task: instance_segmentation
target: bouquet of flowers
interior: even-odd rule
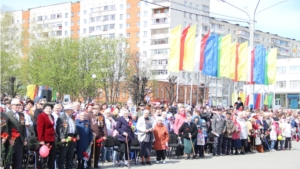
[[[7,156],[5,161],[5,165],[10,165],[12,161],[13,149],[14,145],[10,145],[9,148]],[[20,133],[14,128],[12,128],[11,140],[15,141],[20,135]]]
[[[6,165],[4,164],[5,162],[4,158],[5,160],[5,148],[4,141],[2,141],[7,139],[9,135],[5,132],[4,131],[1,135],[1,142],[2,140],[1,149],[1,160],[4,167]]]
[[[75,143],[77,141],[76,137],[72,137],[68,136],[65,140],[65,142],[58,142],[57,145],[64,145],[62,144],[66,143],[65,146],[68,146],[68,143],[72,141]]]
[[[83,156],[84,163],[84,168],[87,168],[88,164],[87,163],[89,160],[91,152],[91,146],[90,144],[85,152],[83,152],[83,153],[84,158]]]

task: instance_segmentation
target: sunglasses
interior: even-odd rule
[[[20,104],[14,104],[12,105],[19,106],[23,106]]]

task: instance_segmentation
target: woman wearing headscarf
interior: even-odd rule
[[[179,137],[183,137],[184,148],[185,158],[188,159],[190,158],[191,154],[193,154],[193,159],[195,156],[193,148],[194,143],[195,143],[198,132],[197,127],[194,123],[191,122],[191,117],[187,117],[186,122],[179,128],[179,132],[178,133]]]
[[[153,132],[153,125],[154,123],[152,119],[150,118],[149,117],[149,112],[148,110],[144,110],[143,116],[141,116],[138,120],[136,128],[138,133],[137,133],[141,148],[140,151],[140,155],[142,160],[141,164],[144,165],[146,164],[151,165],[150,158],[151,154],[152,144],[155,140]],[[147,160],[145,163],[145,158],[147,158]]]
[[[156,125],[155,125],[153,133],[154,133],[155,141],[153,145],[154,150],[156,150],[156,156],[157,156],[156,161],[157,165],[160,161],[165,164],[166,163],[165,158],[165,151],[168,146],[169,138],[169,136],[168,131],[166,127],[163,123],[163,118],[159,117],[157,120]]]
[[[235,149],[235,155],[236,155],[240,154],[238,153],[238,149],[242,148],[241,147],[241,142],[240,138],[241,128],[240,124],[237,121],[237,117],[235,114],[233,117],[233,121],[235,128],[235,130],[232,135],[232,148]]]
[[[83,112],[82,111],[79,115],[79,119],[76,119],[76,128],[78,132],[79,138],[78,142],[77,140],[77,145],[76,149],[77,151],[78,165],[78,169],[83,169],[87,167],[87,161],[85,167],[83,159],[84,157],[83,153],[87,151],[88,146],[93,144],[93,134],[91,128],[90,123],[85,117],[85,113]]]

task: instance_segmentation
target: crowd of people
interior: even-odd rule
[[[2,163],[6,169],[21,169],[28,152],[34,150],[37,154],[31,162],[36,163],[39,169],[46,165],[50,169],[74,169],[74,157],[76,153],[77,169],[90,168],[100,168],[99,161],[110,162],[114,159],[117,166],[129,166],[131,160],[139,158],[142,165],[151,165],[151,155],[156,154],[156,163],[166,163],[166,154],[170,149],[169,144],[176,145],[175,156],[186,159],[204,158],[207,153],[211,152],[213,156],[242,155],[249,153],[288,150],[292,150],[292,140],[299,141],[300,113],[290,110],[253,110],[245,109],[240,99],[234,105],[227,108],[204,106],[195,106],[173,102],[171,105],[167,104],[153,105],[141,103],[134,110],[128,105],[119,105],[109,106],[105,103],[101,104],[88,103],[84,106],[78,101],[66,104],[54,103],[48,103],[46,99],[42,99],[35,103],[31,100],[23,101],[19,98],[1,100],[1,131],[2,153],[1,157]],[[118,150],[112,150],[104,144],[112,137],[118,144]],[[138,155],[130,150],[131,144],[137,139],[140,147]],[[41,157],[38,150],[45,145],[49,148],[49,154],[45,157]],[[33,150],[27,148],[35,145]],[[36,139],[36,143],[31,142]]]

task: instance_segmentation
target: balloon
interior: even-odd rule
[[[40,156],[44,158],[48,156],[49,154],[49,148],[45,145],[44,145],[40,148],[39,152]]]

